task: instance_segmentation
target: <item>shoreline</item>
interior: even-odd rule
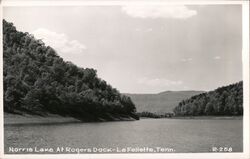
[[[61,124],[68,123],[80,123],[81,121],[72,117],[65,117],[53,114],[49,114],[49,115],[45,117],[37,115],[31,115],[27,114],[21,115],[18,114],[4,113],[4,126],[14,125],[18,125],[35,124],[58,124],[63,123]]]
[[[19,125],[34,125],[39,124],[43,125],[56,124],[78,123],[90,123],[90,121],[84,121],[77,119],[73,117],[67,116],[62,116],[55,114],[48,114],[47,116],[43,116],[26,114],[18,115],[20,114],[14,114],[4,112],[4,126]],[[135,121],[135,119],[131,117],[127,116],[129,117],[110,117],[111,119],[109,120],[100,118],[99,121],[91,121],[94,122],[100,122],[119,121]]]
[[[196,120],[200,119],[204,119],[215,120],[233,120],[231,119],[238,120],[242,120],[243,118],[243,116],[178,116],[174,117],[156,118],[144,117],[140,117],[140,119],[198,119]]]
[[[4,126],[19,125],[31,125],[42,124],[46,125],[51,124],[58,124],[77,123],[90,123],[87,121],[82,121],[78,119],[71,117],[66,117],[54,114],[48,114],[48,116],[31,115],[27,114],[23,114],[23,115],[7,113],[5,111],[4,116]],[[179,120],[184,119],[191,120],[189,119],[197,120],[201,120],[205,119],[210,120],[242,120],[243,118],[243,116],[187,116],[183,117],[179,117],[163,118],[154,118],[144,117],[140,117],[140,119],[181,119]],[[95,121],[97,122],[101,122],[120,121],[134,121],[136,120],[130,117],[122,117],[118,118],[112,117],[112,120],[100,119],[100,121]]]
[[[243,118],[243,116],[180,116],[178,117],[177,115],[176,117],[172,117],[172,119],[205,119],[218,120],[222,120],[220,119],[227,120],[232,120],[230,119],[238,120],[242,120]]]

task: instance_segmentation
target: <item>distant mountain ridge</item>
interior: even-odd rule
[[[178,103],[195,95],[197,95],[203,93],[204,93],[204,91],[200,91],[189,90],[185,91],[166,91],[155,94],[135,94],[125,93],[125,95],[129,96],[132,100],[134,103],[137,109],[137,112],[141,112],[145,111],[160,114],[165,114],[163,113],[173,112],[173,110],[178,104]]]

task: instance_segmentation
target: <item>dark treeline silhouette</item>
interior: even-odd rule
[[[243,83],[241,80],[240,82],[227,86],[221,87],[213,91],[196,95],[186,100],[181,101],[178,105],[178,106],[174,108],[174,112],[176,116],[191,116],[212,115],[243,115]]]
[[[155,118],[169,118],[173,117],[174,114],[172,113],[168,113],[162,114],[149,112],[147,111],[142,111],[144,112],[139,112],[136,114],[140,117]]]
[[[119,93],[119,91],[112,87],[103,80],[97,77],[96,70],[89,68],[80,68],[70,62],[66,62],[49,46],[47,46],[40,40],[35,39],[31,34],[17,31],[13,24],[3,20],[3,61],[4,68],[3,72],[4,78],[4,111],[12,113],[23,112],[37,114],[53,113],[65,116],[71,116],[85,120],[94,121],[100,119],[108,119],[112,120],[112,116],[127,116],[135,118],[139,118],[135,114],[136,110],[135,106],[130,98]]]

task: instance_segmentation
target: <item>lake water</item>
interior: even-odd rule
[[[75,153],[75,151],[81,151],[81,153],[96,152],[100,151],[115,152],[138,152],[138,151],[148,152],[148,149],[158,152],[162,150],[162,152],[211,152],[215,147],[224,151],[242,152],[243,148],[243,124],[242,120],[229,120],[222,119],[218,120],[204,119],[142,119],[138,121],[109,122],[91,123],[73,123],[63,124],[41,125],[8,125],[4,127],[5,131],[4,130],[5,153],[9,153],[13,154],[20,153]],[[49,148],[54,152],[45,152],[44,148]],[[26,148],[21,150],[16,148]],[[144,149],[142,150],[138,150],[138,148]]]

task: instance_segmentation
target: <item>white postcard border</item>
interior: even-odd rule
[[[68,154],[38,155],[28,155],[24,154],[20,155],[5,155],[4,153],[3,120],[4,122],[3,115],[3,57],[0,57],[0,67],[1,65],[0,74],[0,86],[1,90],[0,93],[1,97],[0,116],[0,158],[12,159],[21,158],[19,159],[39,158],[37,159],[44,158],[48,159],[53,158],[95,158],[107,158],[111,159],[116,158],[127,158],[131,159],[146,158],[153,158],[157,159],[164,158],[173,158],[171,159],[183,158],[187,159],[188,158],[197,159],[204,158],[225,158],[229,159],[242,158],[249,158],[249,119],[249,53],[249,0],[232,0],[234,1],[226,0],[223,1],[219,0],[212,0],[208,1],[200,0],[185,0],[187,1],[180,0],[176,1],[170,0],[138,0],[134,1],[130,0],[118,0],[114,1],[104,0],[95,1],[87,0],[71,0],[73,1],[65,0],[67,1],[55,0],[50,1],[48,0],[33,0],[35,1],[27,0],[2,0],[0,6],[0,18],[3,19],[3,7],[9,7],[13,6],[17,7],[26,6],[80,6],[95,6],[128,5],[141,5],[174,4],[197,5],[211,5],[230,4],[234,5],[237,4],[242,5],[242,51],[243,73],[243,83],[244,99],[243,103],[244,107],[243,124],[243,153],[173,153],[156,153],[152,154],[148,153],[124,154],[79,154],[81,155],[73,154]],[[2,51],[3,42],[1,37],[0,41],[1,45],[0,50],[2,56],[3,49]],[[2,22],[1,25],[0,33],[2,36]]]

